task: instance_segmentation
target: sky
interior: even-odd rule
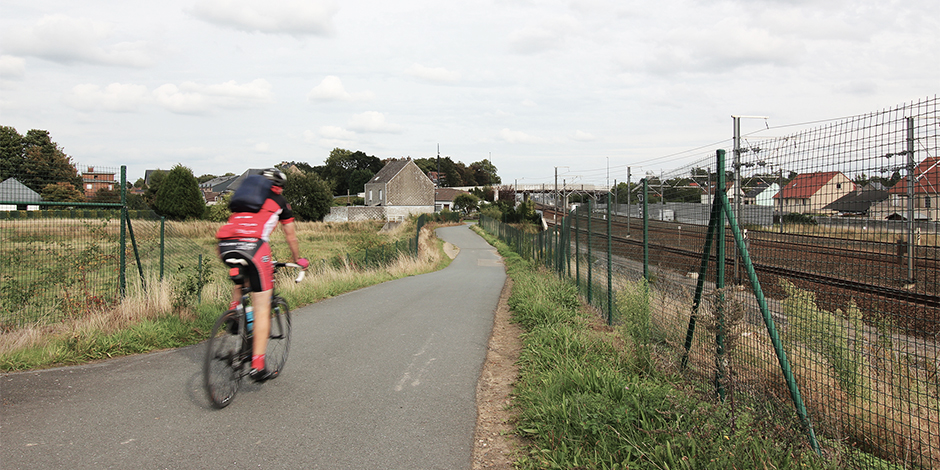
[[[467,165],[488,158],[505,184],[534,185],[554,183],[555,175],[569,183],[598,184],[625,180],[628,166],[633,176],[678,168],[719,148],[730,148],[733,115],[768,117],[742,120],[742,133],[866,114],[940,93],[940,2],[933,0],[883,1],[816,0],[638,1],[586,0],[466,0],[458,2],[403,0],[139,0],[3,0],[0,4],[0,124],[25,132],[44,128],[77,164],[127,168],[128,179],[133,182],[147,170],[183,164],[197,175],[233,173],[293,160],[321,166],[333,148],[362,151],[380,158],[448,156]]]

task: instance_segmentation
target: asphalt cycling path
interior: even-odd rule
[[[77,366],[0,376],[0,467],[7,469],[195,468],[400,469],[470,469],[476,417],[475,388],[484,359],[499,295],[505,281],[505,271],[496,251],[466,226],[439,228],[437,236],[461,248],[448,269],[373,286],[294,310],[291,352],[283,375],[262,385],[245,382],[231,405],[222,410],[212,409],[204,395],[201,372],[205,344]]]

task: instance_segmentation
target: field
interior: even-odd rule
[[[0,250],[0,271],[2,303],[0,310],[0,356],[4,370],[19,369],[62,363],[77,363],[85,360],[195,342],[204,338],[204,327],[226,304],[232,293],[226,270],[216,257],[214,234],[220,224],[199,221],[187,222],[132,221],[141,265],[138,269],[132,242],[126,243],[126,296],[120,296],[120,224],[113,220],[83,219],[0,220],[0,230],[5,241]],[[381,223],[296,223],[301,254],[311,260],[310,277],[299,287],[285,281],[284,294],[296,306],[376,282],[433,269],[441,259],[426,230],[422,230],[420,256],[414,258],[408,244],[415,242],[415,220],[384,232]],[[124,339],[104,340],[143,324],[169,321],[173,324],[172,341],[132,347]],[[289,251],[279,229],[271,238],[274,257],[289,260]],[[33,349],[26,359],[19,353]]]

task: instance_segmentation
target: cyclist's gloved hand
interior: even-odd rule
[[[303,258],[299,258],[296,260],[296,264],[300,265],[303,270],[307,269],[309,265],[309,261],[307,259]]]

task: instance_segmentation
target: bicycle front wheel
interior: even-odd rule
[[[286,363],[289,351],[291,331],[291,320],[289,308],[287,303],[282,297],[276,296],[272,298],[271,319],[271,329],[265,355],[265,363],[267,368],[273,372],[279,375],[283,369]]]
[[[249,354],[244,336],[238,331],[238,318],[236,310],[229,310],[219,317],[212,328],[211,335],[207,343],[204,365],[204,384],[209,399],[216,408],[222,408],[228,405],[234,397],[238,390],[241,376],[246,360],[245,354]]]

